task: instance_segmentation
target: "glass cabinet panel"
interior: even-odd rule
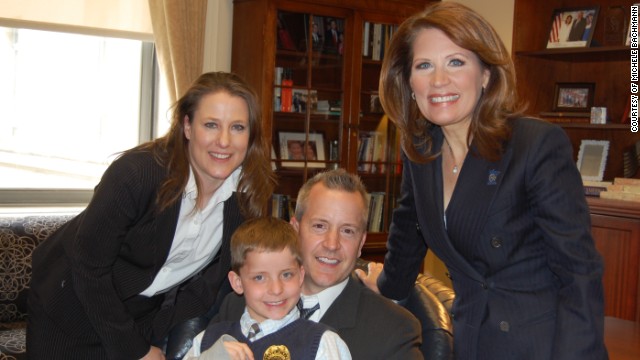
[[[360,89],[360,115],[358,127],[357,171],[363,179],[371,196],[371,201],[368,232],[386,232],[392,209],[395,207],[396,196],[399,190],[399,182],[401,174],[401,166],[398,149],[399,141],[395,126],[384,113],[379,98],[378,90],[380,73],[385,51],[394,32],[397,28],[397,25],[365,21],[363,25],[362,44],[362,71]]]
[[[340,147],[344,117],[342,109],[343,98],[344,68],[343,46],[345,20],[341,18],[278,10],[277,15],[277,36],[275,66],[273,86],[273,118],[272,135],[275,158],[276,171],[279,177],[279,186],[274,197],[274,214],[287,219],[293,208],[292,203],[297,192],[307,178],[312,176],[315,172],[340,166]]]

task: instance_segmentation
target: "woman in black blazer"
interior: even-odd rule
[[[33,274],[29,298],[29,320],[27,332],[28,355],[32,359],[165,359],[158,345],[175,323],[204,314],[229,288],[225,284],[230,266],[229,241],[234,230],[245,219],[261,215],[275,184],[268,153],[268,144],[262,131],[259,103],[253,90],[235,74],[218,72],[202,74],[175,105],[171,129],[161,138],[126,151],[109,166],[95,190],[93,198],[85,210],[56,232],[35,251],[33,257]]]
[[[603,315],[602,262],[590,233],[590,219],[580,176],[573,158],[572,146],[561,128],[542,121],[521,116],[516,97],[515,75],[512,60],[494,29],[480,16],[468,8],[452,2],[437,2],[404,22],[397,31],[384,58],[380,82],[380,98],[385,111],[401,131],[404,155],[401,196],[393,215],[383,269],[375,266],[367,284],[388,297],[399,300],[406,298],[429,248],[447,265],[456,295],[452,310],[455,354],[458,359],[606,359],[607,354],[603,341]]]

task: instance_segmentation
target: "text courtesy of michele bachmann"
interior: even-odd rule
[[[630,119],[630,130],[635,133],[638,132],[638,95],[639,91],[638,82],[638,50],[638,40],[638,5],[631,6],[630,29],[631,64],[631,74],[630,78],[631,84]]]

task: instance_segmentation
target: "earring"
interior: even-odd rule
[[[416,92],[412,92],[411,94],[411,98],[414,100],[416,100],[415,93]]]

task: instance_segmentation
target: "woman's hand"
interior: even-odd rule
[[[153,346],[152,345],[149,351],[141,360],[165,360],[165,357],[161,349],[157,347]]]
[[[356,274],[361,281],[369,288],[375,292],[379,294],[380,292],[377,286],[377,280],[381,273],[383,268],[383,264],[375,262],[368,262],[368,272],[366,273],[360,269],[355,270]]]

